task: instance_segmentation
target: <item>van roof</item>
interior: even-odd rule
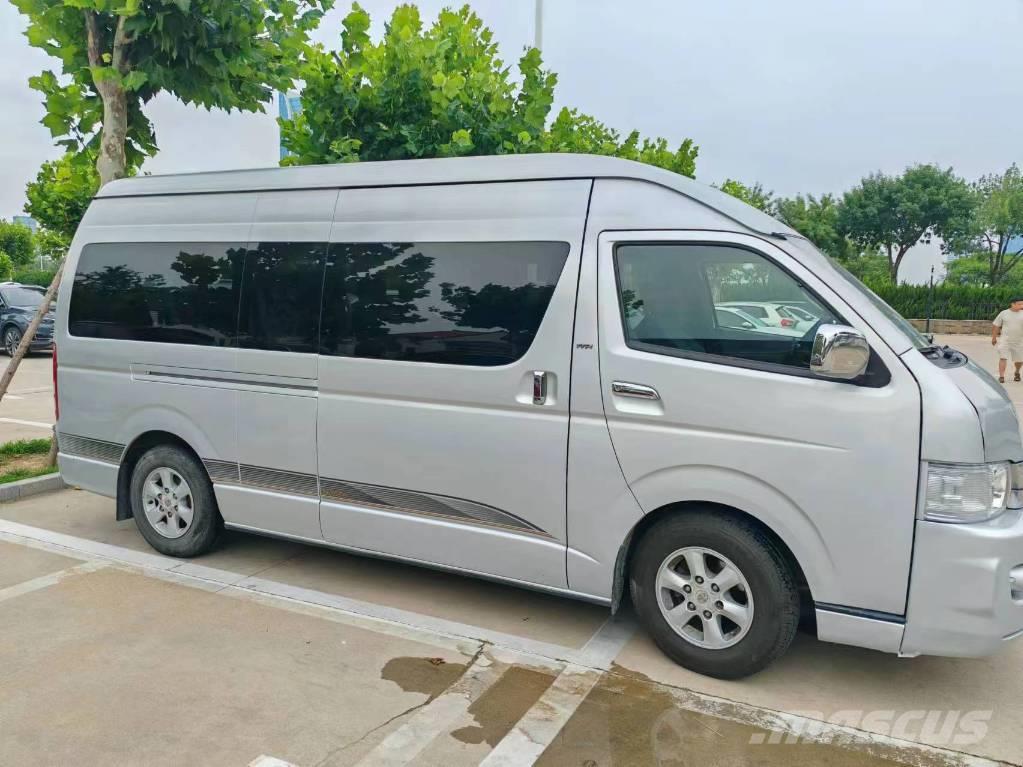
[[[728,194],[684,176],[640,162],[604,156],[562,153],[548,153],[314,165],[131,177],[113,181],[99,190],[98,198],[207,194],[255,191],[278,191],[300,189],[372,187],[592,178],[614,178],[644,181],[668,188],[711,208],[749,229],[763,234],[796,235],[795,230]]]

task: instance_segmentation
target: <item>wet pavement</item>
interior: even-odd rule
[[[0,765],[24,765],[316,765],[634,765],[985,765],[1023,753],[1017,697],[1023,666],[1019,652],[988,661],[904,660],[802,638],[778,665],[749,680],[726,682],[699,677],[666,661],[627,615],[608,624],[606,610],[531,592],[254,536],[233,534],[217,552],[189,563],[158,556],[147,547],[130,522],[114,522],[112,501],[70,490],[0,506]],[[966,710],[981,705],[994,711],[986,738],[935,750],[913,741],[934,738],[907,728],[901,738],[872,734],[878,722],[829,727],[799,714],[816,711],[822,720],[843,709],[888,709],[897,717],[917,708]]]

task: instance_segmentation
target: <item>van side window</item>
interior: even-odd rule
[[[319,328],[320,303],[326,247],[325,243],[266,242],[255,244],[248,252],[245,265],[238,322],[239,347],[246,348],[281,351],[316,353]]]
[[[321,353],[330,355],[479,366],[495,366],[514,362],[525,354],[537,333],[569,253],[569,244],[564,242],[447,242],[425,243],[394,242],[388,243],[331,243],[324,288]]]
[[[766,258],[745,248],[705,244],[660,243],[619,245],[614,253],[626,341],[630,347],[652,352],[748,366],[808,368],[813,339],[819,324],[841,322],[837,315],[791,275]],[[796,313],[785,311],[787,306],[799,309]]]
[[[243,243],[108,243],[87,245],[80,253],[69,308],[69,333],[74,336],[214,346],[234,346],[241,270],[246,248]]]

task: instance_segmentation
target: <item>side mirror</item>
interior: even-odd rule
[[[825,324],[818,328],[813,344],[810,362],[811,372],[822,377],[841,380],[849,380],[857,378],[865,372],[870,358],[870,347],[864,336],[858,331],[851,327],[843,325]]]

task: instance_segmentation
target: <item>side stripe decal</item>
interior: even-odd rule
[[[213,483],[243,486],[355,505],[383,509],[397,513],[431,517],[517,532],[552,539],[547,532],[523,519],[495,507],[461,498],[328,478],[318,480],[315,475],[248,465],[213,459],[202,459]],[[120,463],[126,445],[61,433],[59,439],[60,452],[116,465]]]

